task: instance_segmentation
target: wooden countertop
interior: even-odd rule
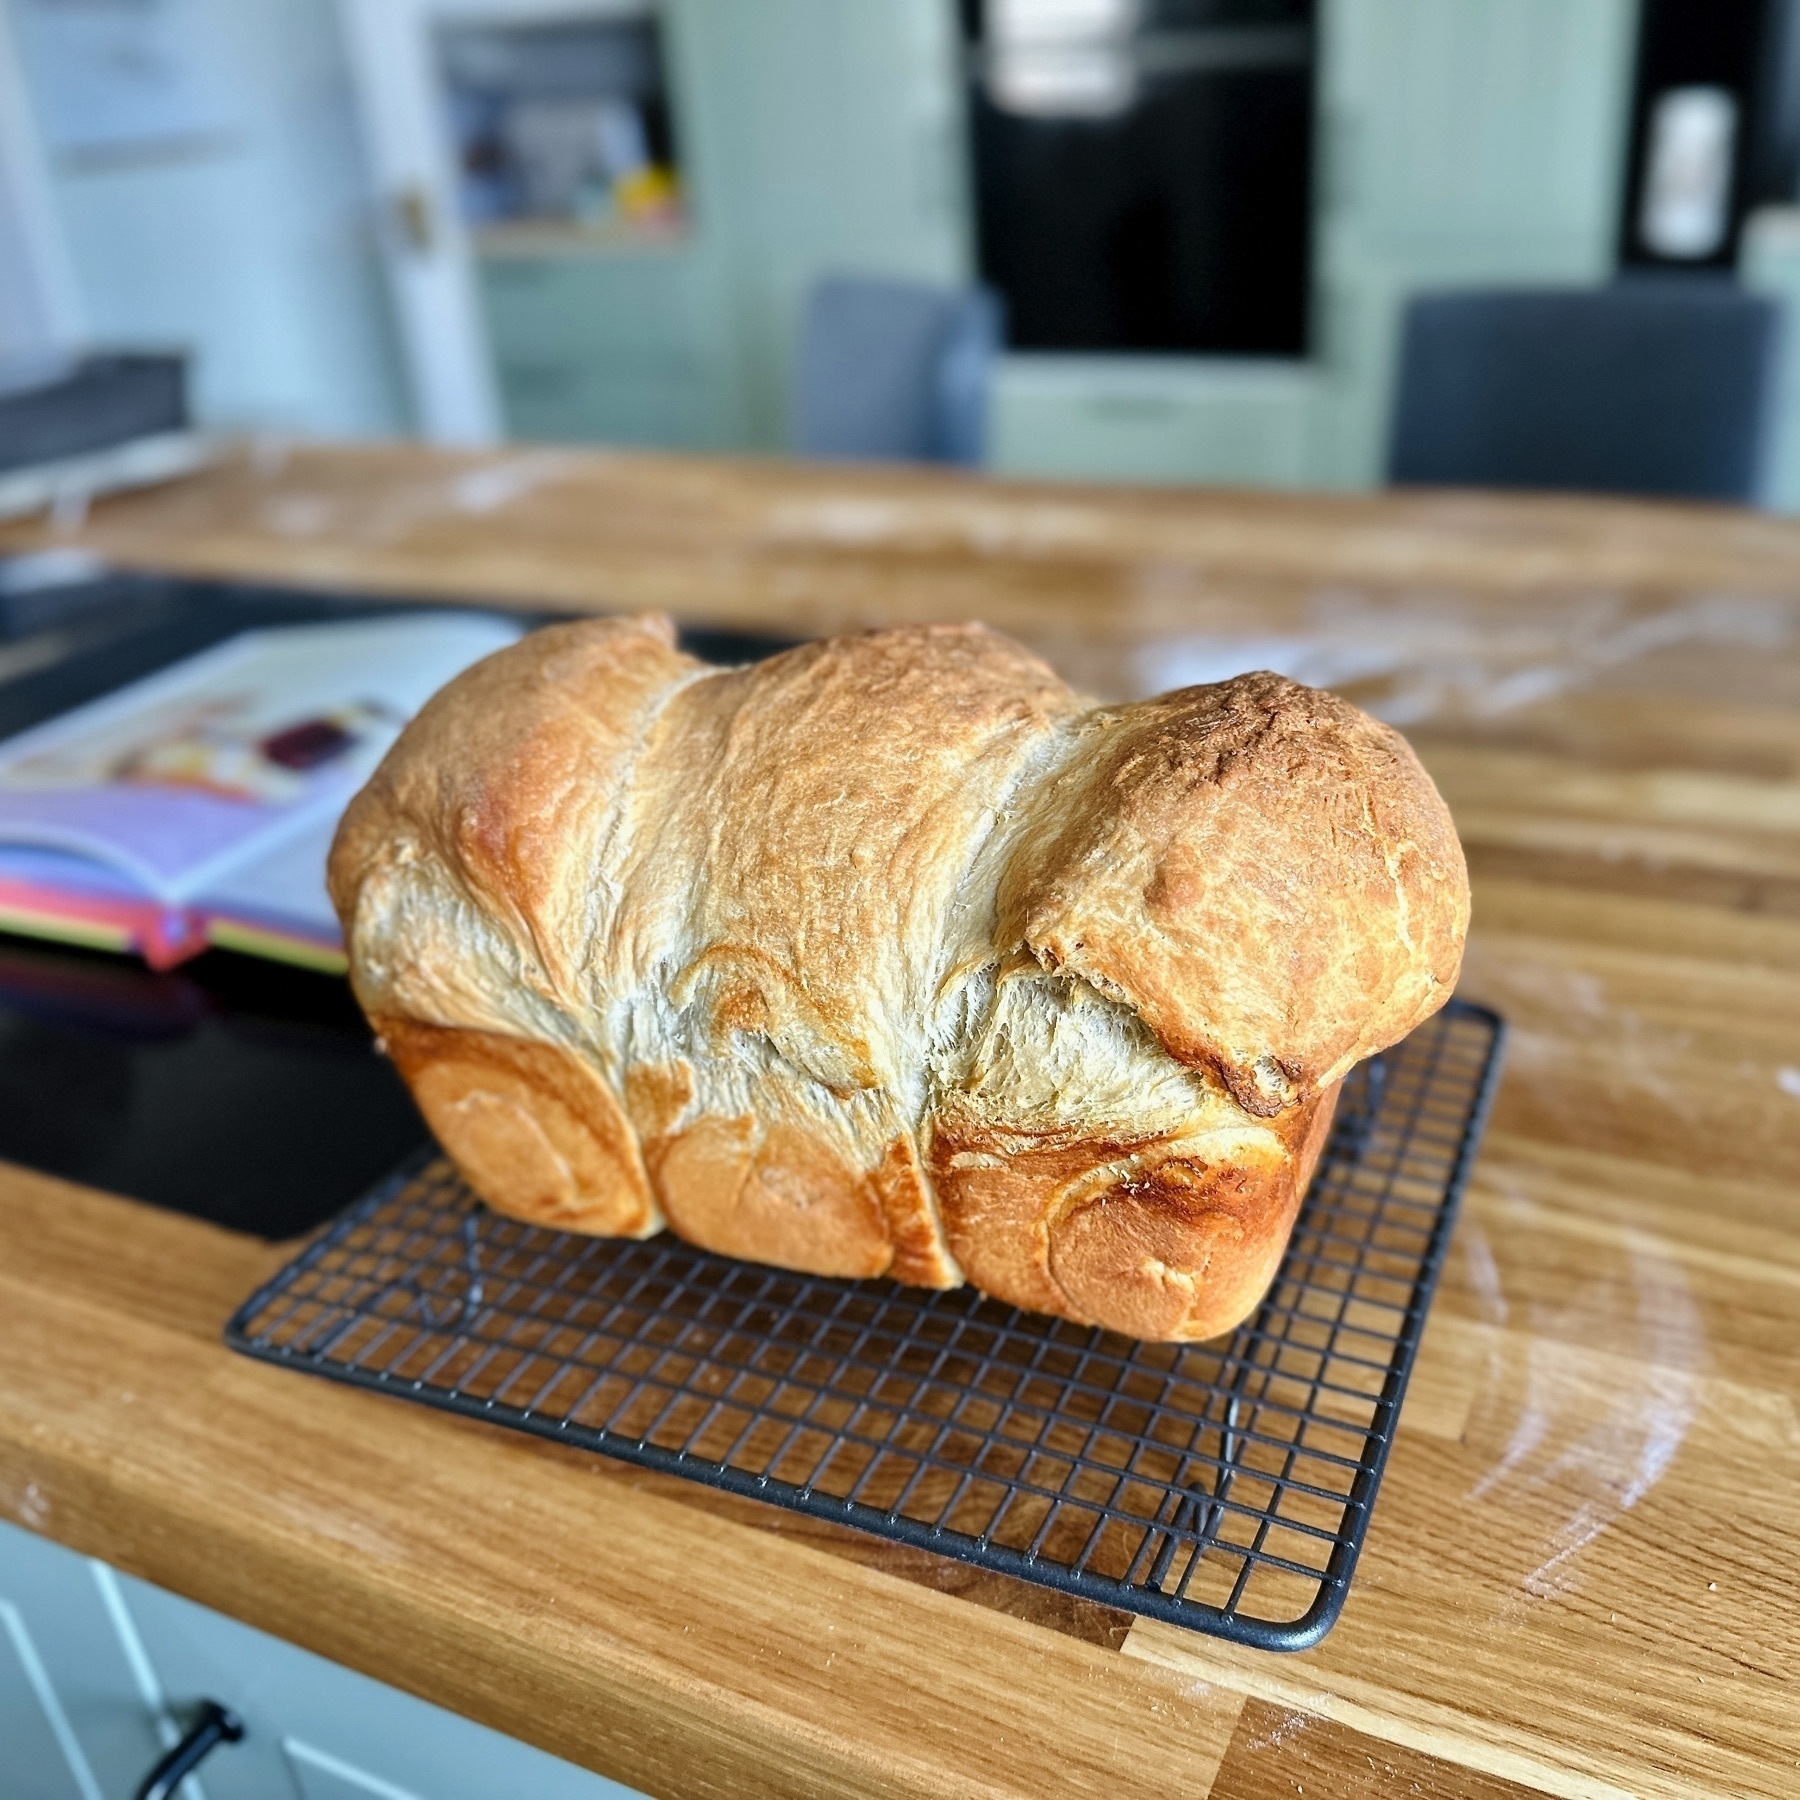
[[[1242,1651],[646,1473],[234,1358],[218,1342],[222,1320],[283,1252],[126,1202],[0,1168],[0,1515],[655,1794],[1324,1795],[1793,1795],[1800,1785],[1800,525],[1705,508],[1470,496],[1320,498],[1041,488],[938,475],[526,450],[484,456],[265,447],[185,486],[101,505],[81,528],[0,530],[0,551],[74,541],[139,566],[584,607],[664,606],[691,620],[798,633],[896,618],[983,616],[1028,638],[1095,693],[1136,692],[1271,661],[1378,706],[1410,731],[1455,809],[1477,886],[1465,988],[1513,1021],[1510,1066],[1431,1321],[1359,1575],[1337,1630],[1300,1657]]]

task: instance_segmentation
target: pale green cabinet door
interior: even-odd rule
[[[959,57],[952,0],[668,0],[663,15],[677,145],[690,224],[677,244],[483,255],[478,274],[508,435],[526,439],[575,440],[694,449],[776,448],[786,442],[789,380],[804,296],[815,279],[829,272],[882,273],[949,282],[967,279],[970,263]]]
[[[692,450],[730,449],[744,434],[731,339],[722,319],[707,253],[694,245],[633,251],[490,256],[479,262],[479,279],[508,437],[530,441],[593,442]]]
[[[1766,476],[1763,504],[1781,513],[1800,514],[1800,207],[1763,208],[1747,222],[1740,248],[1739,273],[1746,286],[1777,301],[1784,310],[1785,351],[1782,360],[1770,467]]]
[[[1416,243],[1439,259],[1459,242],[1478,260],[1503,243],[1515,255],[1534,242],[1555,258],[1578,246],[1587,257],[1611,251],[1636,0],[1326,0],[1321,95],[1326,122],[1326,217],[1351,229],[1365,243],[1399,251]]]
[[[164,1692],[174,1709],[210,1697],[237,1710],[247,1726],[244,1742],[218,1750],[203,1767],[206,1800],[462,1800],[632,1800],[634,1791],[145,1583],[120,1577],[124,1605]]]
[[[87,1560],[15,1526],[0,1523],[0,1792],[10,1800],[110,1800],[131,1794],[162,1751],[153,1720],[108,1611],[107,1599]]]
[[[239,1713],[247,1728],[243,1742],[218,1748],[183,1788],[183,1800],[585,1800],[633,1800],[634,1791],[78,1555],[12,1525],[0,1524],[0,1796],[5,1800],[128,1800],[197,1702],[211,1698]]]
[[[732,325],[742,365],[751,442],[773,446],[786,442],[789,376],[804,297],[813,280],[830,272],[886,274],[952,284],[969,279],[972,251],[961,58],[954,0],[671,0],[683,99],[692,121],[699,233],[727,259]]]

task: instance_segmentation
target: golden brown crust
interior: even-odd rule
[[[1127,1000],[1179,1061],[1215,1069],[1247,1111],[1270,1117],[1339,1078],[1357,1061],[1399,1039],[1442,1004],[1454,986],[1468,920],[1467,871],[1448,812],[1404,738],[1335,696],[1262,672],[1099,715],[1099,754],[1066,779],[1040,835],[1014,864],[1003,906],[1043,966],[1070,971]]]
[[[814,1272],[950,1287],[966,1277],[1004,1300],[1143,1335],[1185,1339],[1226,1329],[1255,1304],[1278,1260],[1347,1067],[1401,1035],[1449,994],[1467,920],[1466,879],[1447,813],[1402,739],[1342,702],[1266,674],[1122,708],[1087,710],[1040,660],[979,626],[874,633],[807,646],[745,670],[708,670],[676,650],[666,621],[613,619],[542,632],[458,678],[419,716],[344,819],[330,867],[358,992],[447,1149],[493,1206],[543,1223],[610,1234],[671,1227],[710,1249]]]
[[[976,1286],[1009,1303],[1148,1338],[1189,1340],[1229,1330],[1254,1308],[1273,1277],[1330,1126],[1339,1090],[1334,1084],[1268,1126],[1251,1120],[1189,1139],[1132,1143],[1089,1140],[1074,1144],[1034,1144],[1005,1129],[969,1127],[967,1114],[940,1115],[931,1162],[953,1251]]]
[[[897,1136],[870,1180],[884,1218],[893,1257],[885,1272],[896,1280],[909,1285],[946,1289],[961,1286],[964,1276],[950,1252],[938,1214],[934,1192],[922,1166],[914,1138],[910,1133]]]
[[[1049,1270],[1072,1311],[1131,1336],[1196,1341],[1230,1330],[1256,1309],[1275,1275],[1330,1125],[1339,1091],[1335,1086],[1293,1108],[1281,1121],[1280,1142],[1271,1155],[1245,1155],[1242,1148],[1211,1156],[1203,1150],[1174,1155],[1079,1201],[1060,1216],[1049,1235]]]
[[[655,1184],[671,1226],[685,1239],[713,1251],[822,1275],[858,1278],[886,1273],[894,1257],[882,1208],[870,1177],[836,1156],[817,1136],[780,1123],[759,1135],[756,1118],[709,1115],[674,1135],[656,1156]]]
[[[478,903],[518,929],[553,985],[565,990],[573,979],[568,956],[583,934],[578,910],[590,891],[580,872],[621,797],[638,742],[662,700],[701,666],[675,649],[671,623],[656,617],[590,621],[546,628],[475,664],[432,697],[348,808],[333,844],[327,879],[340,916],[352,920],[358,891],[376,866],[395,855],[438,857]]]
[[[1033,1311],[1067,1315],[1070,1306],[1048,1267],[1049,1205],[1071,1185],[1110,1159],[1111,1144],[1036,1146],[1016,1138],[963,1129],[954,1111],[941,1111],[933,1123],[929,1162],[951,1251],[970,1281],[994,1298]]]
[[[431,1129],[476,1191],[496,1209],[538,1224],[608,1236],[643,1237],[660,1228],[664,1222],[651,1194],[635,1131],[607,1087],[586,1062],[561,1047],[473,1030],[452,1030],[379,1014],[373,1021],[384,1047],[409,1085]]]
[[[847,1092],[892,1081],[896,1032],[930,1006],[947,917],[963,872],[991,834],[990,810],[1077,702],[1046,664],[982,627],[941,626],[868,634],[804,646],[747,669],[718,674],[674,693],[646,742],[635,772],[634,817],[644,822],[622,859],[619,960],[640,965],[679,954],[678,991],[708,1012],[716,1031],[760,1036],[828,1085]]]

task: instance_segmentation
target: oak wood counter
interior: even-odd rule
[[[82,526],[0,531],[0,552],[74,541],[141,567],[583,608],[664,607],[691,621],[797,634],[896,619],[983,617],[1026,638],[1093,693],[1122,696],[1269,663],[1372,704],[1410,732],[1455,809],[1477,888],[1464,992],[1504,1011],[1515,1029],[1506,1079],[1431,1321],[1357,1581],[1336,1631],[1300,1657],[1243,1651],[602,1460],[237,1359],[218,1340],[228,1312],[287,1253],[170,1215],[0,1166],[0,1515],[655,1794],[1327,1795],[1793,1795],[1800,1787],[1800,526],[1727,510],[1481,496],[1317,498],[1034,487],[947,476],[535,450],[471,455],[264,447],[180,487],[102,504]]]

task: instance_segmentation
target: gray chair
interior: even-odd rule
[[[999,298],[986,288],[950,289],[897,279],[832,277],[818,281],[807,299],[799,350],[794,401],[795,446],[802,455],[824,458],[926,461],[976,465],[984,459],[988,380],[1004,334]]]
[[[1418,296],[1407,307],[1389,453],[1389,479],[1395,483],[1555,489],[1755,502],[1761,497],[1777,396],[1780,318],[1778,305],[1721,279],[1651,277],[1589,290],[1472,291]]]

